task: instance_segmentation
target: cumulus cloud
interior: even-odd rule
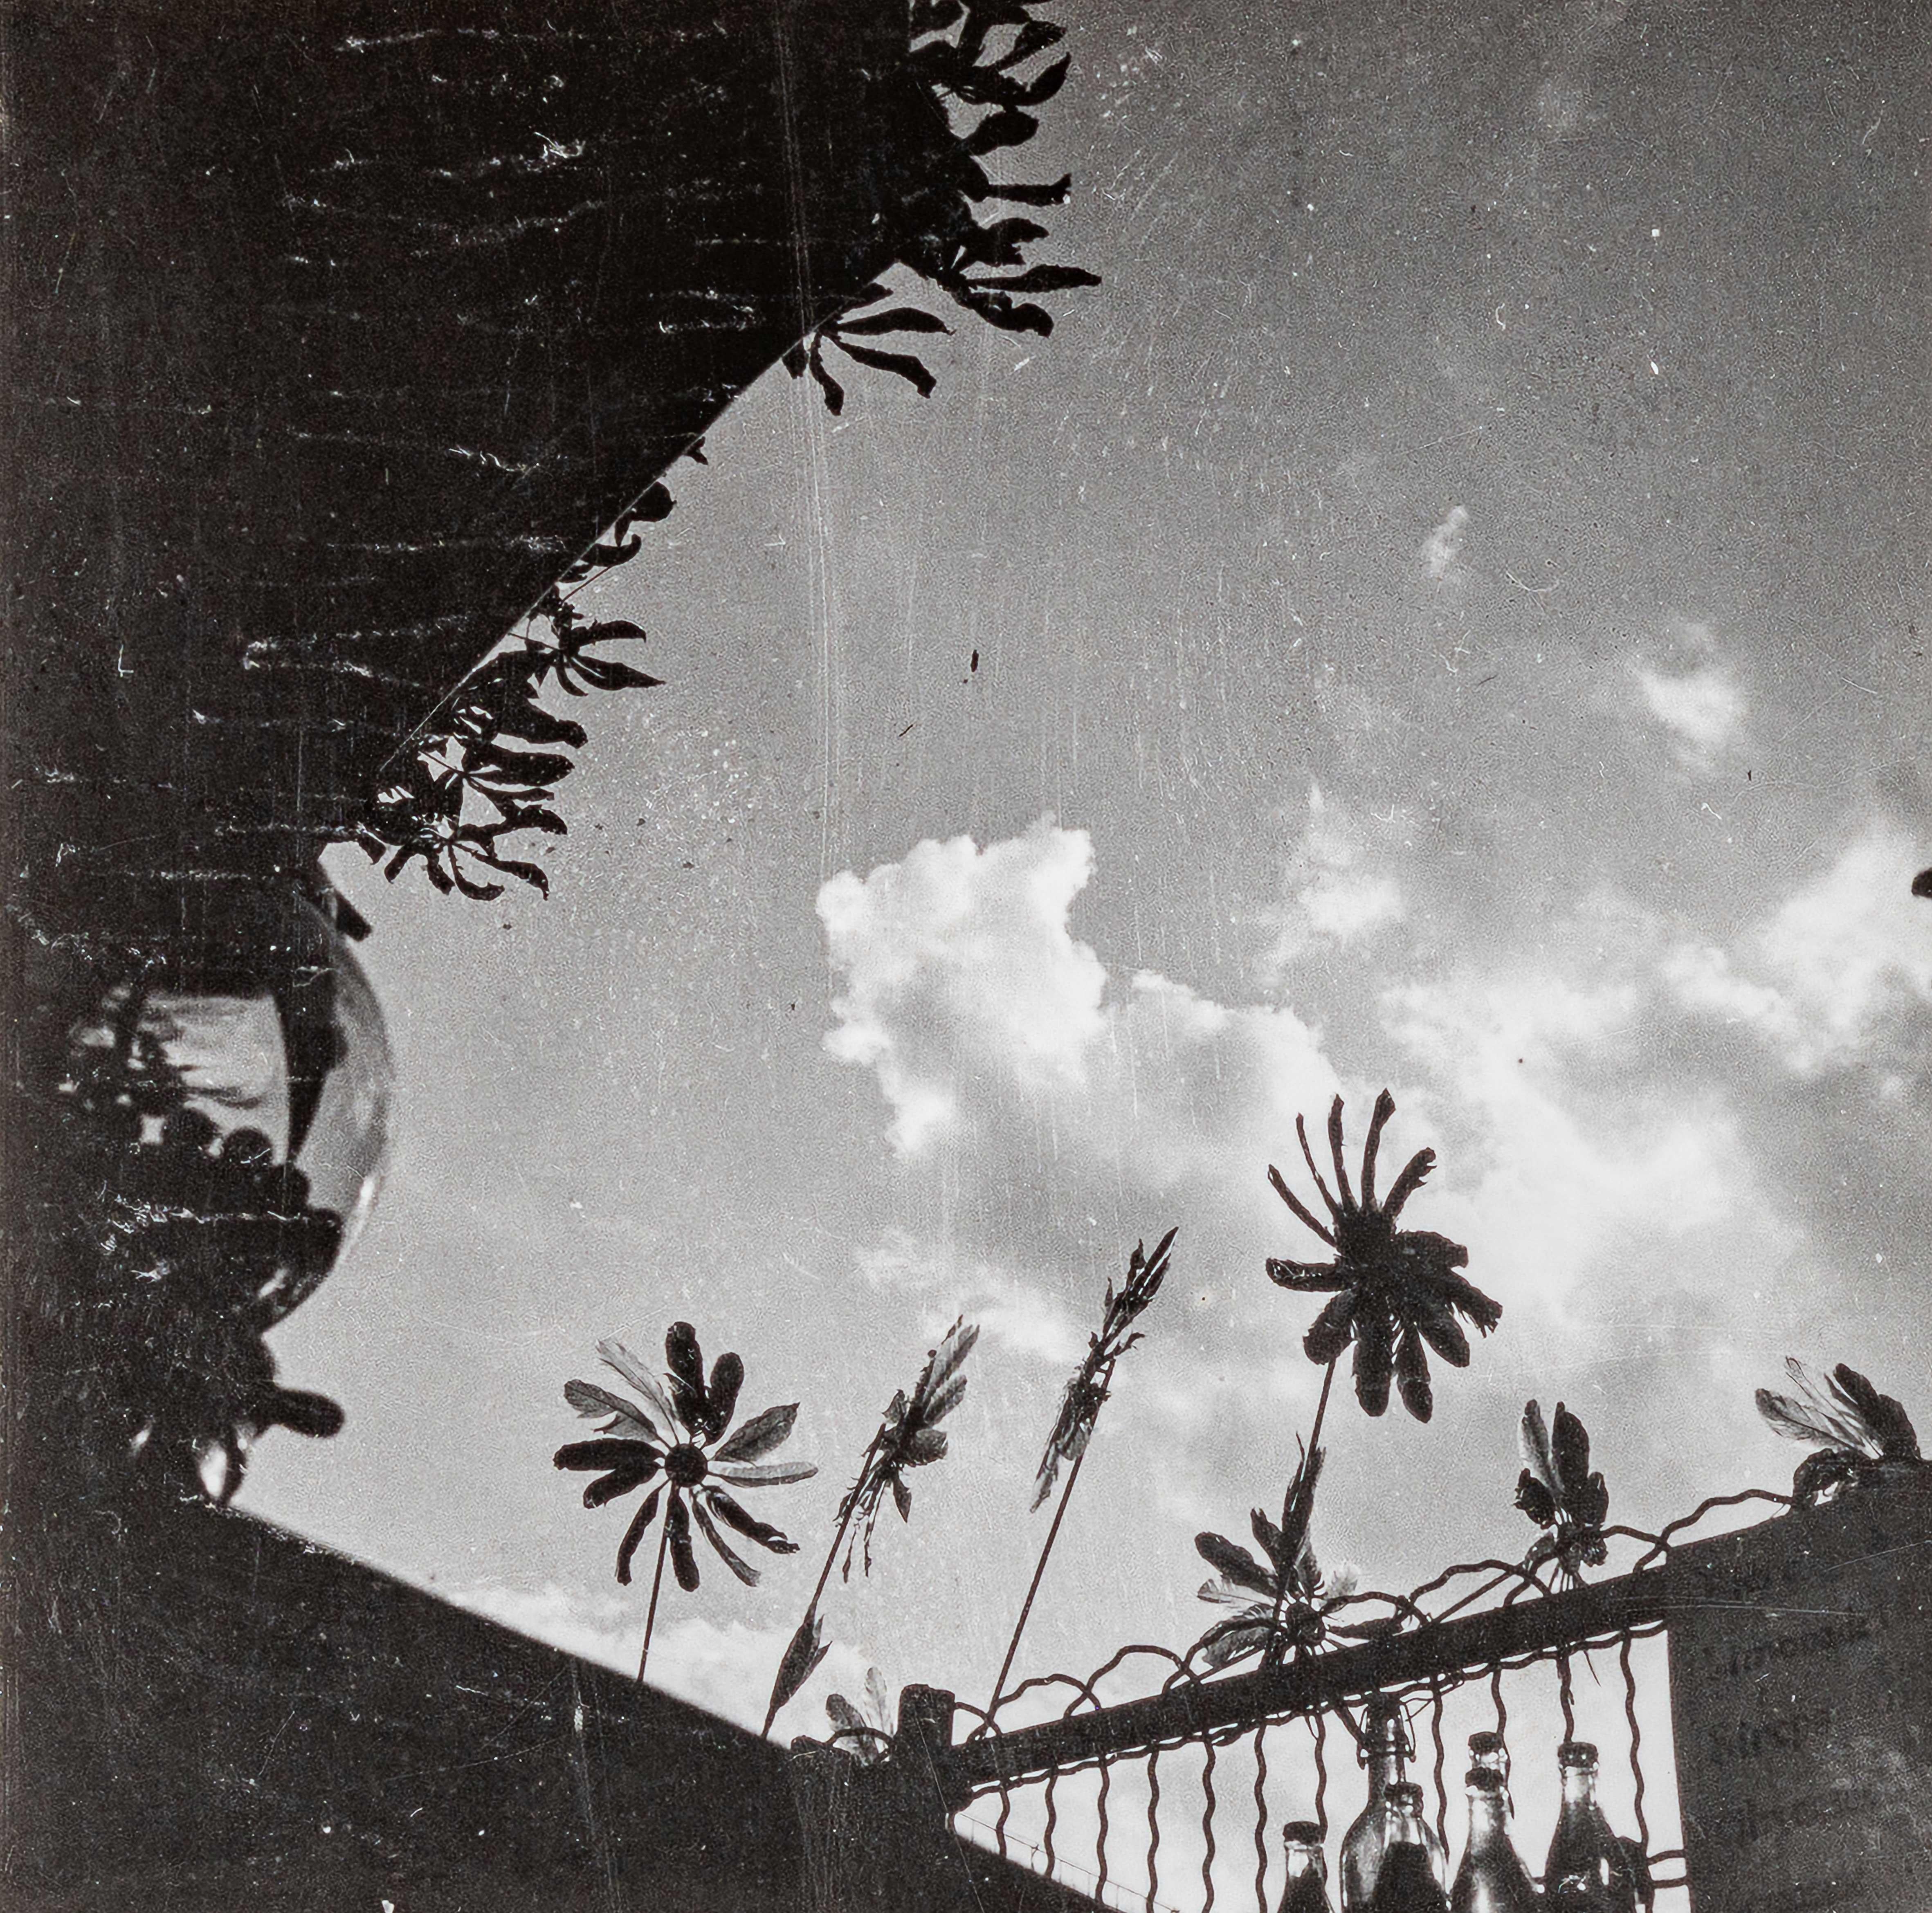
[[[1258,965],[1264,985],[1278,985],[1294,961],[1318,945],[1346,946],[1367,938],[1402,919],[1406,907],[1400,886],[1387,871],[1376,865],[1360,823],[1347,811],[1326,798],[1318,786],[1310,785],[1306,826],[1289,865],[1286,903],[1268,918],[1275,937]]]
[[[1754,1031],[1794,1073],[1807,1075],[1848,1064],[1867,1053],[1880,1027],[1932,1003],[1932,928],[1924,904],[1910,895],[1910,884],[1922,856],[1912,836],[1895,823],[1870,823],[1822,874],[1794,892],[1769,917],[1726,946],[1707,941],[1680,943],[1666,958],[1663,971],[1682,1003],[1693,1012]]]
[[[858,1256],[860,1276],[874,1288],[916,1297],[928,1303],[926,1326],[936,1336],[957,1315],[969,1315],[986,1335],[1018,1352],[1061,1366],[1076,1360],[1084,1347],[1084,1333],[1064,1303],[1018,1273],[989,1260],[964,1255],[952,1243],[925,1242],[902,1226],[894,1225]]]
[[[1101,1006],[1106,973],[1094,952],[1072,937],[1067,913],[1092,872],[1093,850],[1088,834],[1042,821],[1022,837],[980,850],[970,837],[920,842],[901,862],[882,865],[864,877],[843,872],[823,886],[817,903],[831,963],[843,983],[826,1047],[840,1060],[873,1068],[895,1112],[891,1140],[902,1153],[912,1154],[958,1114],[956,1075],[990,1070],[1031,1095],[1078,1085],[1103,1023]]]
[[[1043,1372],[1077,1353],[1100,1284],[1137,1234],[1181,1225],[1160,1363],[1136,1374],[1132,1408],[1162,1430],[1161,1463],[1142,1485],[1162,1519],[1208,1521],[1220,1483],[1261,1434],[1305,1410],[1316,1383],[1299,1347],[1309,1312],[1256,1278],[1267,1255],[1322,1253],[1266,1188],[1270,1161],[1299,1183],[1294,1117],[1318,1116],[1346,1083],[1352,1153],[1374,1093],[1387,1084],[1399,1102],[1384,1161],[1430,1144],[1441,1164],[1410,1217],[1468,1245],[1472,1276],[1505,1304],[1502,1331],[1454,1394],[1599,1385],[1640,1364],[1657,1398],[1702,1397],[1723,1366],[1810,1318],[1834,1279],[1832,1223],[1780,1147],[1789,1114],[1773,1079],[1738,1069],[1703,1029],[1718,1013],[1738,1015],[1796,1069],[1870,1045],[1888,1018],[1932,1000],[1932,934],[1912,918],[1908,883],[1918,859],[1903,832],[1876,826],[1756,925],[1700,943],[1670,915],[1604,889],[1540,922],[1536,944],[1450,954],[1404,934],[1402,887],[1347,813],[1316,796],[1274,960],[1285,993],[1345,989],[1357,1003],[1339,1059],[1322,1028],[1287,1004],[1227,1004],[1156,972],[1121,973],[1070,932],[1070,913],[1095,867],[1086,835],[1046,823],[1003,844],[920,844],[898,863],[836,880],[826,919],[840,994],[832,1053],[874,1072],[899,1138],[908,1108],[946,1113],[900,1144],[901,1162],[938,1196],[939,1228],[888,1231],[862,1259],[871,1281],[920,1301],[934,1327],[963,1307]],[[1324,941],[1354,951],[1373,930],[1377,983],[1360,964],[1297,965]],[[963,975],[979,950],[993,953],[998,988]],[[1750,1426],[1749,1391],[1731,1390],[1726,1426]],[[1059,1006],[1060,1024],[1043,1035],[1039,1004]]]
[[[1666,656],[1657,662],[1640,660],[1632,667],[1639,693],[1648,715],[1668,733],[1680,766],[1701,775],[1713,773],[1742,734],[1748,701],[1732,672],[1718,653],[1717,641],[1707,625],[1687,622],[1680,625]]]
[[[1422,558],[1429,577],[1437,582],[1446,581],[1460,571],[1458,559],[1465,540],[1469,515],[1466,508],[1459,505],[1452,507],[1442,521],[1430,532],[1422,547]]]
[[[1335,1076],[1312,1030],[1288,1009],[1225,1006],[1156,972],[1115,976],[1070,930],[1070,911],[1094,867],[1088,835],[1043,820],[1022,835],[980,849],[968,838],[920,843],[899,862],[832,878],[820,893],[829,957],[840,985],[826,1048],[841,1060],[872,1069],[893,1112],[890,1135],[901,1155],[916,1156],[943,1132],[976,1129],[982,1138],[1022,1132],[1027,1154],[1047,1152],[1065,1176],[1073,1159],[1096,1159],[1154,1190],[1228,1176],[1228,1144],[1292,1127],[1294,1111],[1330,1093]]]
[[[1387,1024],[1433,1081],[1430,1103],[1456,1150],[1459,1173],[1442,1193],[1442,1225],[1465,1242],[1505,1306],[1554,1326],[1578,1326],[1619,1312],[1630,1300],[1692,1288],[1724,1296],[1736,1264],[1784,1259],[1794,1245],[1721,1090],[1682,1080],[1622,1080],[1610,1093],[1591,1091],[1618,1057],[1654,1050],[1660,1001],[1646,952],[1576,972],[1561,960],[1502,976],[1474,966],[1390,991]]]

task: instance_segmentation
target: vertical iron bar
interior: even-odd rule
[[[1109,1828],[1108,1802],[1111,1783],[1111,1762],[1104,1755],[1100,1764],[1100,1781],[1096,1801],[1097,1816],[1096,1849],[1097,1876],[1095,1899],[1103,1906],[1108,1878],[1108,1843]]]
[[[1318,1711],[1312,1717],[1312,1729],[1314,1746],[1314,1762],[1316,1778],[1314,1805],[1315,1817],[1325,1840],[1328,1830],[1326,1800],[1328,1780],[1326,1757],[1327,1717],[1325,1712]]]
[[[1445,1781],[1446,1751],[1444,1731],[1444,1696],[1439,1679],[1432,1678],[1430,1712],[1434,1754],[1432,1778],[1436,1800],[1436,1828],[1446,1856],[1448,1844],[1448,1797]]]
[[[1566,1741],[1575,1739],[1575,1726],[1570,1654],[1566,1651],[1559,1653],[1557,1657],[1559,1672],[1559,1696],[1564,1720],[1564,1737]]]
[[[1047,1876],[1050,1879],[1054,1878],[1056,1864],[1054,1840],[1058,1816],[1057,1787],[1059,1775],[1057,1769],[1048,1774],[1045,1787],[1046,1818],[1042,1846]]]
[[[1159,1818],[1160,1789],[1157,1767],[1160,1750],[1157,1747],[1150,1750],[1148,1756],[1149,1796],[1148,1810],[1149,1840],[1147,1858],[1148,1870],[1147,1913],[1157,1913],[1156,1899],[1158,1884],[1157,1855],[1161,1838]]]
[[[1203,1896],[1202,1913],[1211,1913],[1216,1897],[1213,1868],[1216,1849],[1214,1822],[1218,1804],[1212,1780],[1216,1759],[1216,1746],[1211,1734],[1204,1738],[1203,1797],[1202,1826],[1204,1844],[1202,1870]]]
[[[1267,1765],[1264,1742],[1267,1723],[1264,1722],[1257,1726],[1255,1738],[1256,1771],[1254,1792],[1256,1814],[1255,1840],[1257,1861],[1256,1889],[1257,1913],[1268,1913],[1266,1887],[1268,1861],[1268,1818],[1266,1800]]]
[[[1640,1755],[1642,1733],[1636,1710],[1636,1685],[1631,1659],[1632,1638],[1626,1634],[1620,1642],[1619,1659],[1624,1685],[1624,1711],[1629,1729],[1629,1757],[1634,1780],[1634,1810],[1640,1843],[1647,1855],[1652,1843],[1645,1809],[1646,1778]]]

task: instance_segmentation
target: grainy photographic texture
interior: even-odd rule
[[[1122,4],[1120,0],[7,0],[0,6],[6,589],[5,1902],[26,1909],[1286,1909],[1568,1908],[1922,1913],[1928,1894],[1925,1173],[1932,1116],[1931,828],[1926,741],[1932,24],[1907,2]]]

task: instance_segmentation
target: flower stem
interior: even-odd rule
[[[669,1510],[667,1507],[665,1519],[661,1525],[660,1541],[656,1558],[642,1649],[638,1666],[638,1679],[643,1681],[652,1634],[668,1540]]]
[[[1072,1465],[992,1693],[986,1711],[990,1719],[996,1712],[1050,1557],[1075,1489],[1094,1430],[1090,1427],[1088,1439]],[[1098,1379],[1102,1402],[1113,1374],[1114,1364],[1110,1362]]]
[[[850,1496],[800,1626],[802,1632],[814,1619],[840,1548],[858,1509],[867,1477],[885,1432],[883,1423],[868,1447],[858,1477]],[[776,1681],[760,1735],[769,1733],[780,1706]]]
[[[1288,1564],[1276,1563],[1277,1583],[1264,1652],[1264,1662],[1271,1665],[1280,1660],[1279,1630],[1288,1587]],[[1312,1456],[1318,1443],[1341,1352],[1338,1351],[1328,1365],[1314,1419],[1304,1455]]]
[[[1328,1366],[1315,1418],[1307,1444],[1308,1450],[1311,1453],[1318,1444],[1334,1378],[1340,1357],[1339,1351]]]

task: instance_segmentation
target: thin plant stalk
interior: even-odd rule
[[[989,1717],[996,1712],[1049,1559],[1069,1505],[1091,1439],[1090,1434],[1072,1465],[1004,1660],[987,1709]],[[1111,1382],[1114,1366],[1110,1363],[1100,1378],[1100,1387],[1103,1395]]]
[[[801,1624],[801,1630],[813,1619],[826,1588],[840,1547],[844,1540],[857,1510],[859,1497],[856,1490],[850,1498],[845,1512],[838,1526]],[[875,1434],[863,1459],[858,1479],[862,1485],[878,1452],[883,1431]],[[775,1689],[760,1733],[768,1735],[780,1706]]]
[[[1340,1357],[1339,1351],[1328,1365],[1305,1453],[1312,1456],[1318,1445],[1332,1386]],[[1279,1627],[1287,1592],[1288,1575],[1286,1565],[1278,1567],[1278,1577],[1265,1654],[1269,1660],[1279,1659]]]
[[[660,1539],[647,1612],[646,1623],[638,1666],[638,1679],[642,1683],[652,1639],[668,1546],[670,1513],[668,1507],[661,1525]]]

